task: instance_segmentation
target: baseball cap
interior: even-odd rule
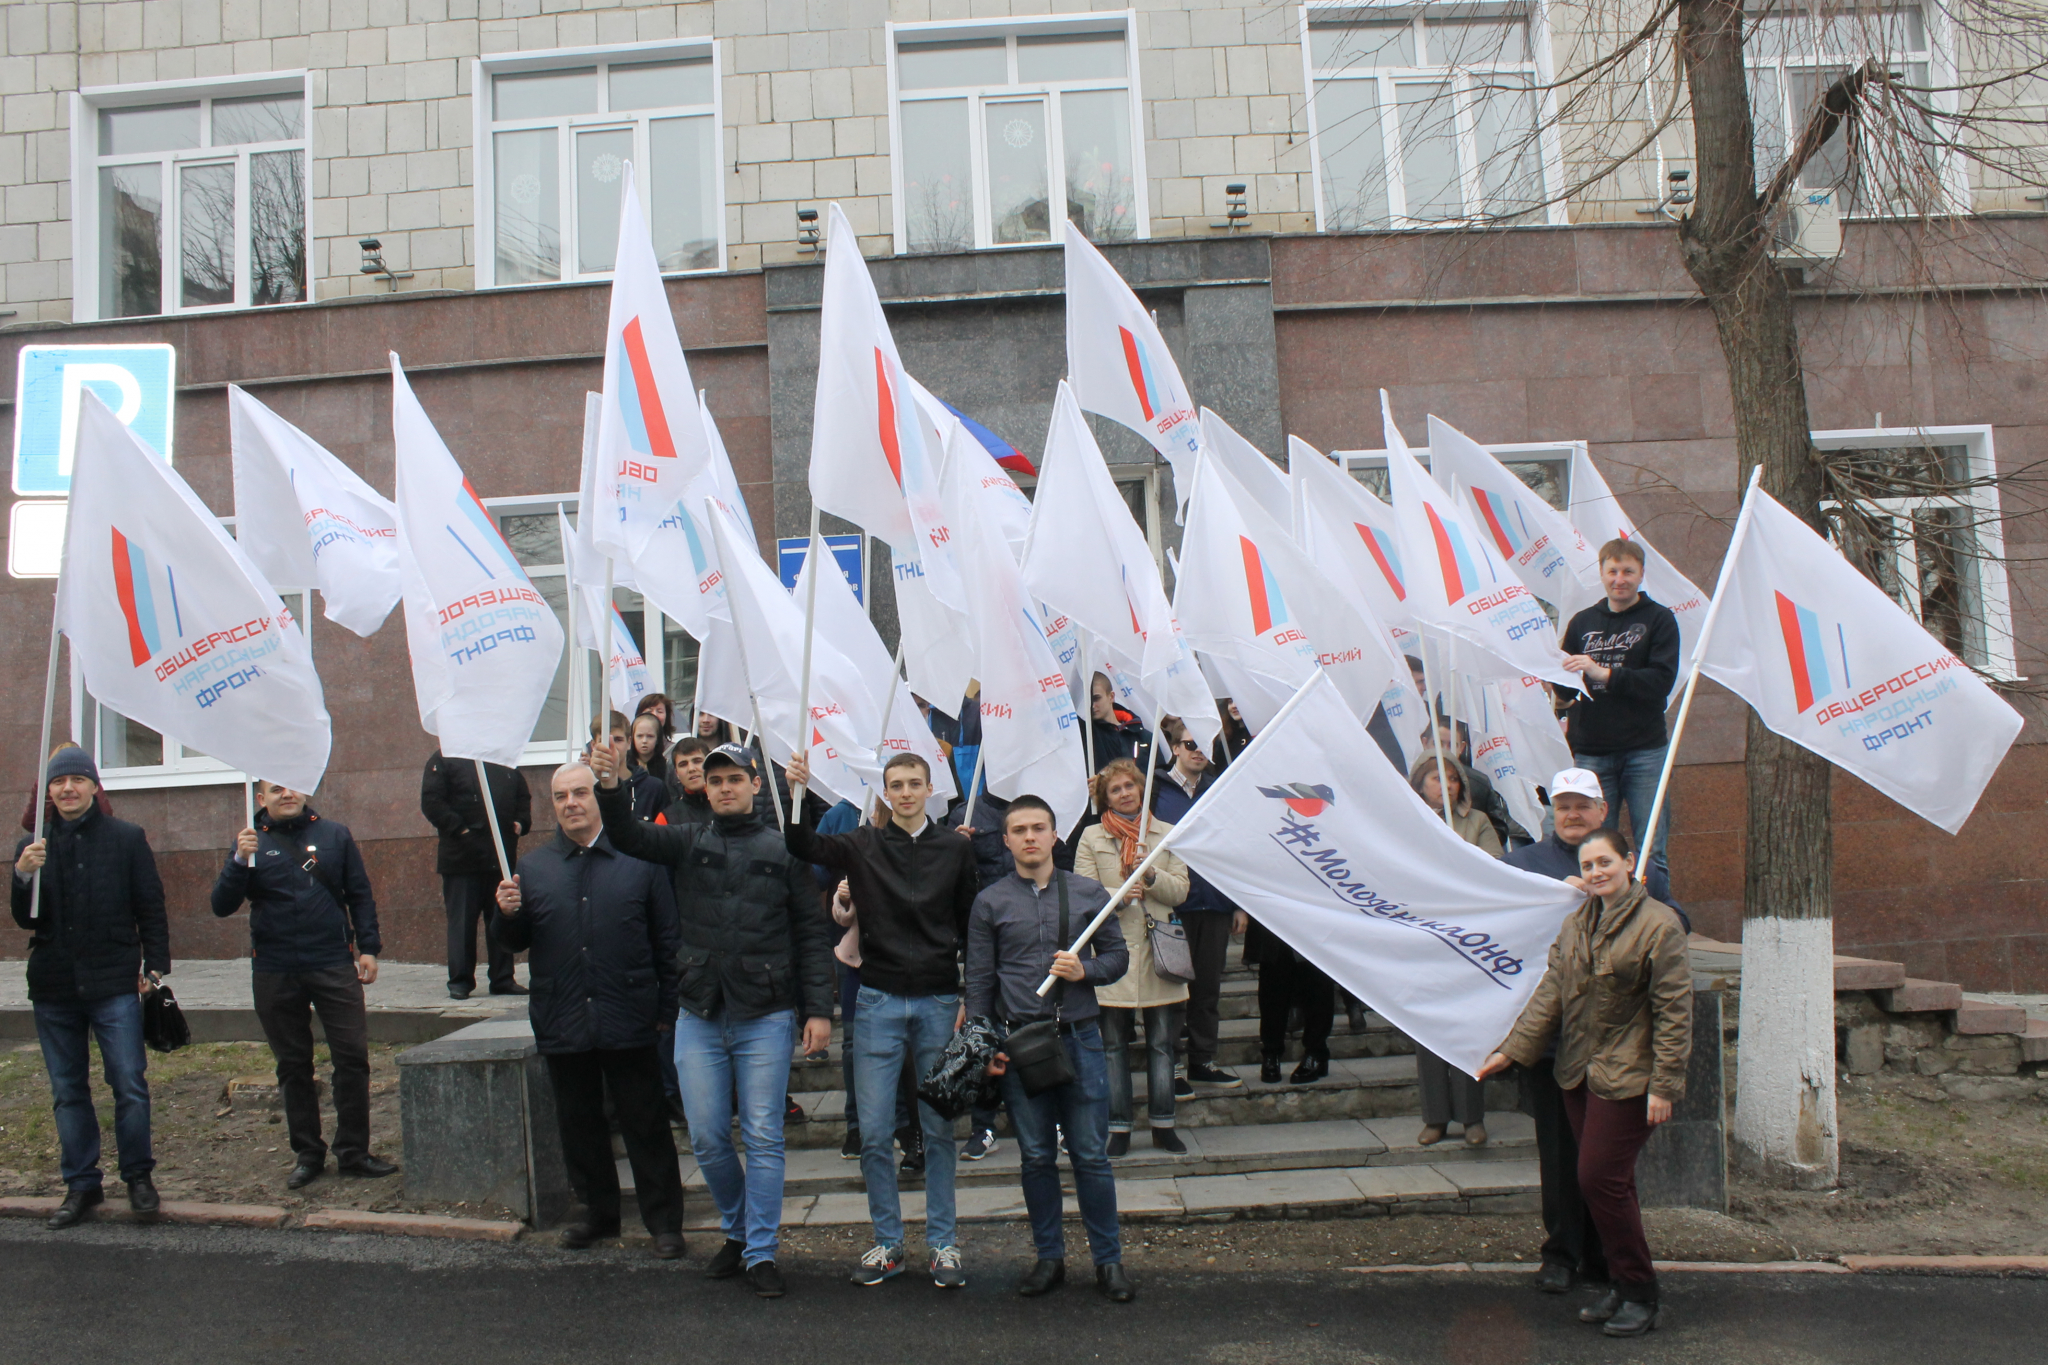
[[[1604,793],[1597,775],[1583,768],[1569,768],[1559,772],[1553,777],[1548,790],[1553,803],[1558,796],[1564,794],[1577,794],[1594,801],[1605,801]]]
[[[708,770],[715,764],[730,764],[752,775],[757,775],[754,755],[751,750],[734,743],[727,743],[715,747],[705,755],[703,767]]]

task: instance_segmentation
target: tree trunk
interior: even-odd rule
[[[1774,734],[1752,712],[1748,723],[1746,768],[1748,800],[1742,982],[1735,1137],[1738,1156],[1767,1175],[1812,1188],[1834,1185],[1837,1172],[1832,964],[1830,766],[1824,759]],[[1773,205],[1757,194],[1739,0],[1681,0],[1678,37],[1691,91],[1697,155],[1695,205],[1679,229],[1684,263],[1713,313],[1729,376],[1738,458],[1738,491],[1761,464],[1763,489],[1819,530],[1823,477],[1811,440],[1798,336],[1788,284],[1768,254]]]

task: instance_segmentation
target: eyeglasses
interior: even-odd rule
[[[1184,751],[1198,754],[1202,752],[1201,746],[1197,742],[1184,739],[1176,743],[1175,747]]]

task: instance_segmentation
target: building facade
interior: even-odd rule
[[[1561,504],[1573,450],[1585,447],[1667,556],[1710,583],[1736,497],[1732,412],[1714,327],[1679,263],[1667,202],[1691,138],[1655,63],[1576,96],[1551,84],[1634,21],[1556,4],[1217,6],[1049,11],[1028,1],[739,0],[638,7],[536,0],[132,0],[6,6],[0,84],[0,354],[37,346],[167,341],[177,349],[176,467],[217,513],[232,516],[224,388],[238,382],[389,491],[388,351],[400,353],[426,407],[545,594],[564,598],[554,509],[575,509],[583,391],[597,386],[621,177],[634,167],[690,364],[732,455],[764,550],[804,530],[820,272],[804,214],[838,201],[862,237],[908,368],[934,391],[1035,456],[1064,363],[1058,204],[1099,243],[1156,314],[1194,394],[1278,461],[1293,433],[1374,479],[1381,387],[1415,443],[1431,411],[1486,443]],[[1936,462],[1954,488],[1883,510],[1896,533],[1864,551],[1866,567],[1974,665],[2016,683],[2044,668],[2032,509],[1988,480],[2048,456],[2046,221],[2032,185],[1956,158],[1929,163],[1954,221],[1897,217],[1899,181],[1878,164],[1821,162],[1805,177],[1846,209],[1840,256],[1806,261],[1797,286],[1817,442],[1831,448]],[[2041,799],[2048,770],[2032,724],[1962,837],[1953,842],[1845,777],[1837,782],[1837,941],[1979,989],[2048,989]],[[336,728],[333,766],[316,803],[356,827],[381,887],[393,956],[437,957],[440,913],[416,782],[432,740],[417,726],[399,622],[361,642],[304,604]],[[202,901],[241,815],[237,775],[97,706],[75,677],[57,701],[58,722],[96,750],[120,811],[149,827],[171,878],[177,953],[242,952],[244,930],[212,921]],[[1760,21],[1751,78],[1766,170],[1828,71],[1875,52],[1935,84],[1970,70],[1938,6],[1857,10],[1854,24]],[[1740,932],[1743,708],[1709,688],[1680,763],[1673,858],[1679,894],[1708,933]],[[50,583],[23,576],[1,586],[9,771],[31,782]],[[1097,425],[1123,488],[1162,555],[1177,542],[1168,474],[1134,435]],[[672,694],[692,691],[695,644],[631,593],[620,597],[649,661]],[[562,679],[528,753],[537,781],[575,738]],[[886,636],[894,630],[887,552],[869,547],[867,598]]]

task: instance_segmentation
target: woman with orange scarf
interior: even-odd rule
[[[1179,1154],[1187,1149],[1175,1131],[1175,1053],[1182,1004],[1189,998],[1186,982],[1161,976],[1155,970],[1146,919],[1164,923],[1187,897],[1190,879],[1185,865],[1169,851],[1154,864],[1141,887],[1135,887],[1118,909],[1118,920],[1130,952],[1130,966],[1121,980],[1096,990],[1109,1080],[1109,1156],[1118,1158],[1128,1151],[1134,1111],[1129,1054],[1139,1016],[1143,1018],[1148,1056],[1148,1119],[1154,1148]],[[1172,826],[1155,818],[1146,824],[1142,842],[1139,837],[1144,775],[1133,760],[1121,757],[1106,764],[1095,780],[1095,797],[1103,822],[1085,829],[1076,848],[1074,872],[1094,879],[1113,892]]]

